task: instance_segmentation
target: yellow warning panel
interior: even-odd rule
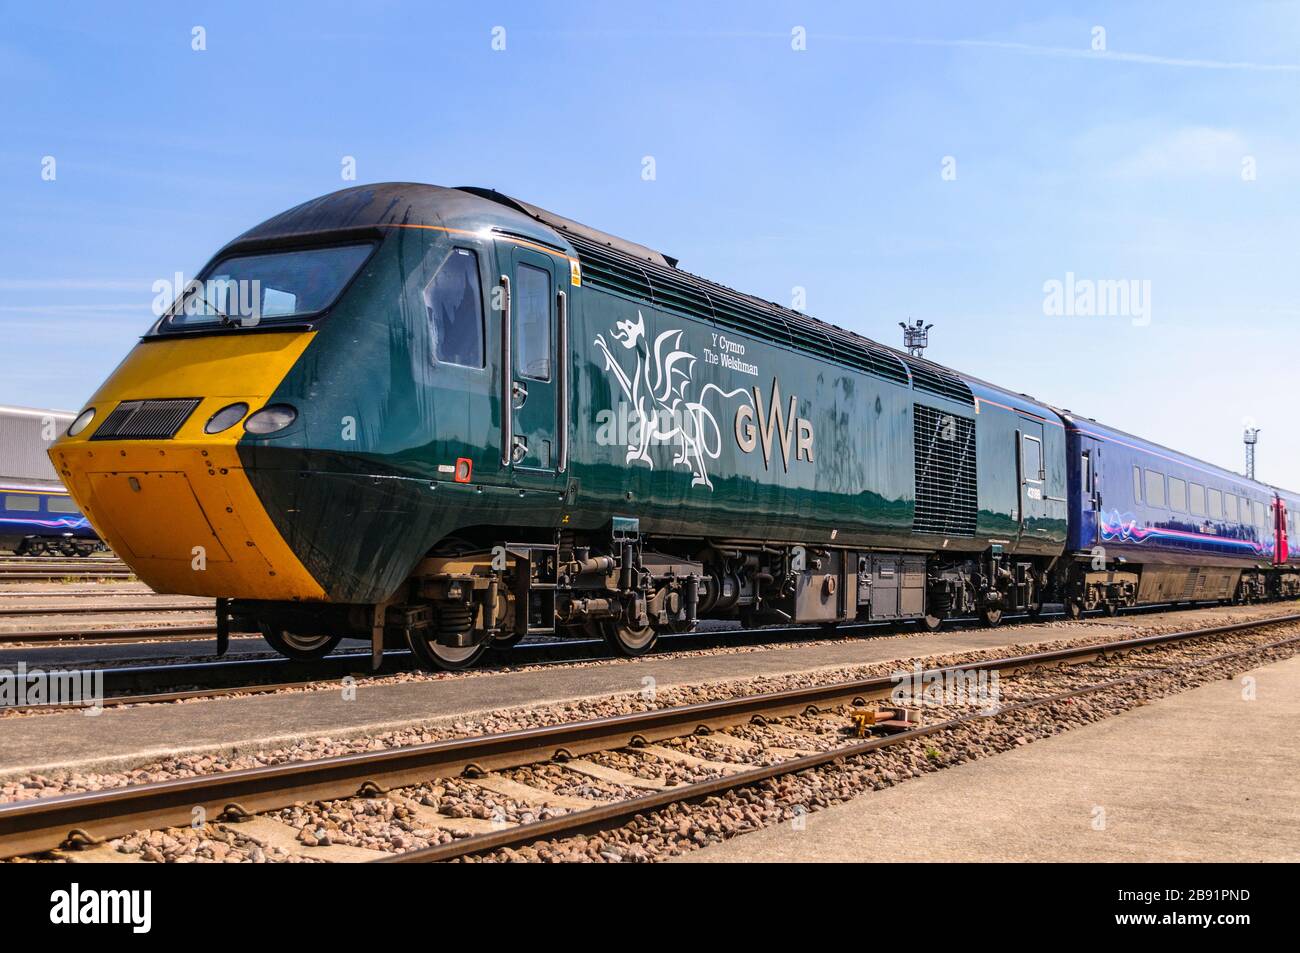
[[[109,473],[89,473],[88,478],[100,521],[111,524],[115,551],[125,559],[132,556],[151,559],[191,561],[231,561],[230,556],[213,530],[184,473],[159,471],[154,472],[137,471]],[[165,520],[166,533],[158,532],[159,520]]]

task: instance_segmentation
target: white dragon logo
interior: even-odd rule
[[[651,347],[642,313],[638,309],[636,321],[620,320],[611,336],[624,350],[636,352],[636,368],[629,373],[623,366],[603,334],[598,334],[594,343],[604,353],[607,371],[612,372],[631,407],[625,461],[655,467],[650,452],[651,446],[666,444],[674,448],[672,466],[687,466],[692,472],[692,487],[702,485],[714,489],[708,473],[708,461],[717,459],[721,451],[721,432],[713,413],[701,402],[712,392],[727,400],[747,392],[742,388],[727,393],[713,383],[705,384],[694,401],[687,395],[697,358],[681,347],[682,329],[659,332]]]

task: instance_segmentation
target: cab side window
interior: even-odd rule
[[[423,297],[433,342],[433,357],[436,362],[479,368],[484,366],[484,340],[482,298],[477,255],[470,249],[453,248],[423,292]]]

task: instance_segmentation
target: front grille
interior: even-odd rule
[[[89,440],[172,439],[202,400],[198,398],[176,398],[129,401],[122,402],[109,414],[91,436]]]
[[[914,423],[916,503],[914,517],[914,532],[959,537],[975,536],[978,507],[975,421],[920,404],[914,404]]]

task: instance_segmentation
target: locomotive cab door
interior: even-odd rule
[[[550,487],[556,484],[560,460],[558,413],[562,372],[556,334],[564,301],[557,293],[559,275],[553,256],[515,245],[499,243],[499,260],[509,265],[503,269],[507,316],[502,323],[503,414],[502,467],[512,472],[514,482],[523,486]]]
[[[1041,422],[1022,418],[1017,433],[1017,455],[1019,484],[1021,540],[1030,540],[1043,536],[1047,531],[1048,505],[1046,490],[1046,479],[1043,426]]]

